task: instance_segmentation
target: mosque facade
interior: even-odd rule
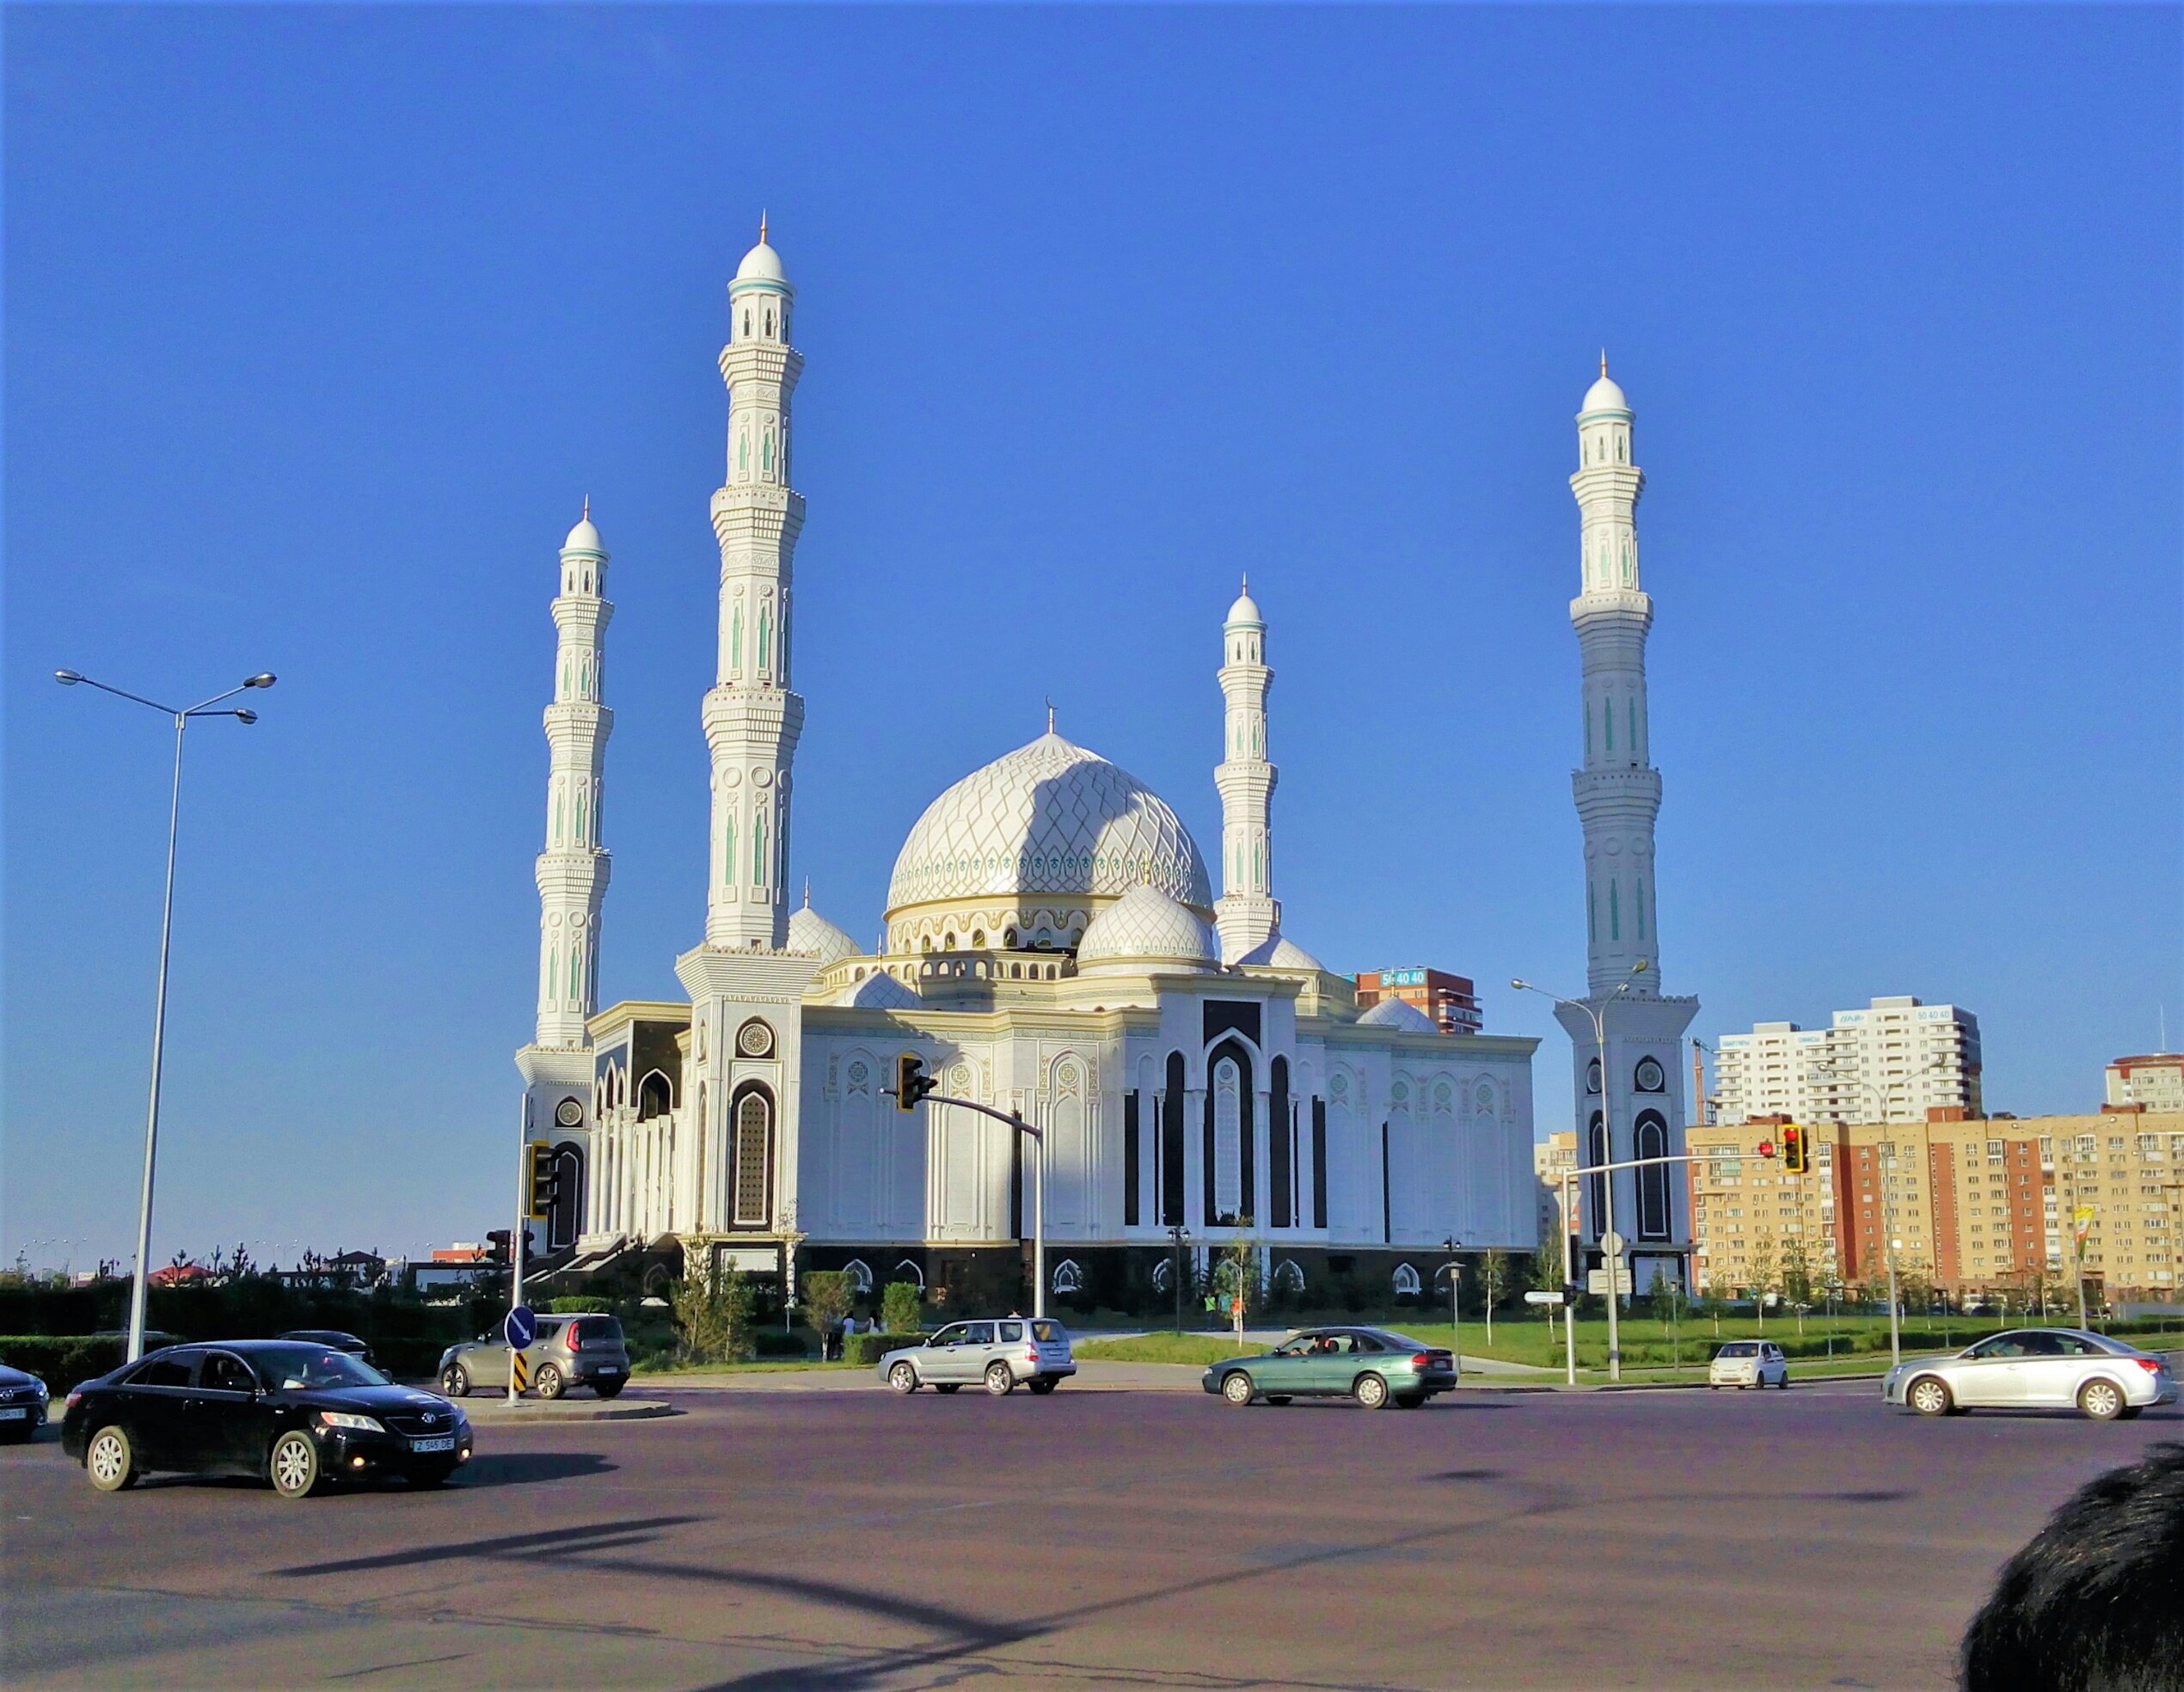
[[[1288,935],[1275,889],[1268,622],[1246,586],[1220,624],[1215,677],[1223,702],[1219,856],[1210,864],[1172,807],[1115,763],[1048,729],[940,792],[911,828],[894,863],[876,950],[789,895],[801,696],[794,690],[794,555],[805,506],[791,482],[793,399],[804,362],[790,340],[795,294],[764,230],[729,287],[730,337],[718,360],[729,397],[726,477],[710,503],[720,559],[716,673],[701,703],[711,783],[705,930],[675,966],[687,1001],[597,1003],[598,959],[609,861],[599,828],[610,713],[603,702],[608,553],[587,510],[561,551],[545,848],[537,861],[541,921],[537,1034],[518,1053],[525,1139],[555,1148],[562,1196],[534,1241],[554,1272],[574,1275],[632,1261],[730,1264],[791,1286],[799,1268],[844,1268],[867,1285],[905,1278],[968,1299],[1022,1297],[1041,1162],[1049,1289],[1061,1299],[1125,1306],[1173,1292],[1179,1267],[1248,1241],[1273,1286],[1299,1299],[1430,1294],[1450,1255],[1537,1246],[1531,1038],[1445,1033],[1395,999],[1360,1012],[1353,985]],[[1041,1138],[938,1101],[901,1112],[889,1093],[902,1054],[919,1055],[943,1094],[1018,1114]],[[1616,635],[1586,646],[1589,690],[1596,648],[1628,657],[1635,602],[1635,577],[1601,585]],[[1610,664],[1598,685],[1622,711],[1629,690]]]

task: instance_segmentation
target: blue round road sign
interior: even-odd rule
[[[537,1335],[537,1319],[535,1312],[527,1306],[518,1305],[512,1309],[506,1320],[504,1332],[507,1342],[512,1348],[519,1350],[527,1348],[535,1342]]]

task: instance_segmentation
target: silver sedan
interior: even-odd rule
[[[2075,1328],[2017,1329],[1990,1336],[1952,1358],[1905,1362],[1890,1369],[1883,1382],[1883,1400],[1928,1416],[1957,1415],[1974,1408],[2075,1408],[2092,1419],[2133,1419],[2149,1406],[2176,1401],[2178,1384],[2166,1361],[2108,1336]]]

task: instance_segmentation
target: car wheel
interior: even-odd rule
[[[1353,1384],[1353,1394],[1357,1402],[1364,1408],[1376,1410],[1384,1408],[1391,1400],[1391,1395],[1385,1379],[1374,1372],[1359,1376]]]
[[[2089,1382],[2080,1389],[2077,1401],[2079,1410],[2088,1418],[2101,1420],[2115,1419],[2126,1406],[2123,1392],[2113,1382],[2101,1378]]]
[[[1226,1376],[1222,1381],[1220,1391],[1224,1401],[1231,1407],[1244,1407],[1250,1404],[1255,1395],[1255,1389],[1249,1375],[1242,1370],[1236,1370]]]
[[[1290,1404],[1292,1401],[1291,1396],[1287,1395],[1269,1395],[1265,1401],[1269,1406],[1282,1407]]]
[[[321,1464],[318,1449],[310,1435],[297,1429],[280,1435],[273,1446],[268,1465],[270,1479],[276,1493],[285,1499],[297,1499],[305,1498],[317,1489],[321,1480]]]
[[[85,1453],[85,1468],[93,1486],[106,1493],[120,1491],[134,1485],[140,1475],[134,1457],[132,1444],[124,1429],[109,1425],[93,1436]]]
[[[460,1364],[452,1364],[442,1374],[440,1384],[443,1394],[451,1399],[468,1396],[471,1389],[471,1382],[465,1368]]]
[[[626,1383],[625,1380],[602,1381],[594,1382],[593,1389],[597,1397],[602,1400],[610,1400],[617,1396]]]
[[[890,1368],[887,1379],[890,1388],[899,1395],[908,1395],[915,1392],[920,1383],[915,1366],[906,1360],[898,1362]]]
[[[1013,1391],[1016,1383],[1009,1365],[1004,1362],[997,1362],[988,1365],[984,1376],[985,1389],[992,1396],[1006,1395]]]
[[[538,1396],[543,1400],[550,1401],[560,1399],[567,1389],[561,1369],[553,1363],[541,1364],[534,1377],[534,1385]]]
[[[1950,1413],[1954,1407],[1953,1395],[1945,1382],[1935,1376],[1923,1376],[1914,1382],[1906,1392],[1905,1401],[1916,1413],[1923,1416],[1935,1417]]]
[[[1058,1382],[1052,1379],[1043,1379],[1030,1382],[1027,1383],[1028,1389],[1034,1395],[1043,1395],[1052,1394]]]

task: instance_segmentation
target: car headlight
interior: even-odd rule
[[[49,1388],[41,1381],[34,1382],[37,1396],[41,1402],[49,1401],[50,1396]]]
[[[329,1428],[366,1432],[384,1432],[384,1427],[379,1420],[370,1416],[347,1413],[321,1411],[317,1413],[320,1423]]]

